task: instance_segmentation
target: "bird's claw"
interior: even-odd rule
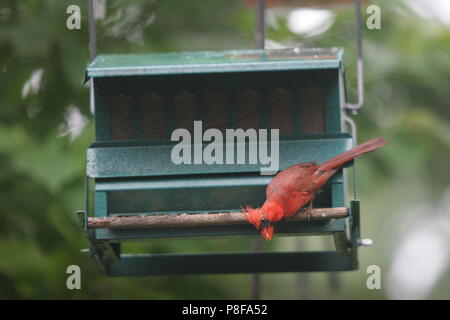
[[[307,213],[307,221],[310,222],[312,213],[312,210],[313,206],[312,201],[311,201],[308,208]]]

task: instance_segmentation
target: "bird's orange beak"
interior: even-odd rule
[[[273,225],[269,225],[271,226],[264,227],[260,232],[264,239],[268,241],[272,239],[274,232],[274,227]]]

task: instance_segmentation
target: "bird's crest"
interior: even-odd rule
[[[258,230],[261,222],[261,210],[258,208],[254,209],[250,206],[248,204],[245,208],[245,210],[242,206],[241,208],[246,217],[248,221],[256,227]]]

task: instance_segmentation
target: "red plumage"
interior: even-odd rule
[[[375,138],[337,156],[319,165],[314,162],[301,163],[290,167],[278,173],[269,184],[266,190],[266,200],[262,207],[254,209],[248,206],[243,210],[246,215],[249,222],[255,226],[266,240],[271,240],[274,232],[274,223],[289,218],[310,202],[315,198],[315,193],[329,180],[331,176],[339,170],[341,166],[360,155],[378,149],[389,143],[381,138]]]

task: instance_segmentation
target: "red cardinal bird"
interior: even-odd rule
[[[319,165],[314,162],[308,162],[295,165],[288,168],[278,173],[269,184],[266,190],[266,200],[262,207],[254,209],[249,206],[242,208],[249,222],[254,225],[266,240],[271,240],[273,236],[275,223],[292,216],[315,198],[315,194],[330,178],[335,173],[346,163],[360,155],[380,148],[389,143],[381,138],[375,138],[337,156]]]

